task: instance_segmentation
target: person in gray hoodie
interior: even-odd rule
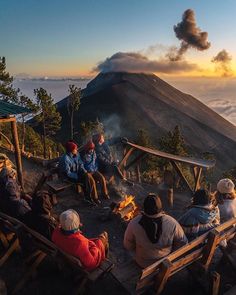
[[[140,267],[145,268],[158,260],[166,256],[175,250],[188,243],[188,241],[181,227],[177,221],[162,210],[162,203],[159,197],[153,194],[150,194],[145,198],[143,208],[144,206],[144,211],[130,221],[124,235],[124,246],[127,250],[135,252],[135,260]]]
[[[180,219],[178,220],[184,231],[189,241],[194,239],[215,227],[220,224],[220,217],[219,210],[218,206],[213,205],[212,201],[212,197],[207,190],[201,189],[195,192],[193,196],[192,203],[188,208],[188,209]]]

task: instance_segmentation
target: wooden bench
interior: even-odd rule
[[[175,251],[144,269],[138,268],[134,261],[130,267],[127,265],[120,268],[115,268],[112,272],[113,276],[117,279],[130,294],[142,294],[150,288],[154,288],[156,295],[160,294],[163,290],[169,278],[173,276],[176,273],[193,264],[197,265],[197,269],[202,271],[202,273],[207,273],[210,264],[216,249],[222,241],[231,239],[236,234],[236,218],[233,218],[199,237],[188,244]],[[213,281],[215,285],[219,284],[219,277],[217,281]],[[216,289],[216,287],[212,286],[212,290]],[[193,267],[190,272],[194,272]],[[128,274],[132,273],[132,277]]]
[[[94,270],[90,272],[86,271],[83,267],[79,259],[68,254],[64,252],[60,249],[53,243],[37,232],[33,230],[28,227],[23,223],[18,220],[3,213],[0,213],[0,221],[8,226],[8,228],[12,230],[17,238],[18,244],[19,245],[22,238],[22,234],[27,234],[30,238],[33,243],[33,247],[37,249],[27,257],[26,262],[31,264],[27,268],[22,278],[16,285],[12,293],[14,294],[20,291],[30,277],[31,277],[36,273],[37,269],[44,259],[48,256],[52,257],[55,261],[59,268],[63,268],[64,265],[68,265],[73,269],[75,273],[80,279],[79,283],[75,287],[77,295],[78,291],[81,294],[85,289],[86,285],[88,281],[94,282],[96,281],[106,274],[110,272],[114,265],[109,259],[105,259],[99,267]],[[9,256],[9,255],[5,258],[5,262]],[[20,231],[18,230],[20,227]]]

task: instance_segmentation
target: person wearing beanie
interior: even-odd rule
[[[221,223],[226,221],[232,218],[236,217],[236,197],[235,186],[232,180],[231,180],[227,178],[220,180],[217,185],[217,191],[215,195],[218,205],[220,212],[220,219]]]
[[[135,252],[135,260],[140,267],[144,268],[148,266],[171,253],[173,251],[186,244],[188,241],[181,227],[177,221],[162,210],[162,203],[159,197],[153,194],[149,194],[145,199],[143,205],[143,212],[130,221],[124,235],[124,246],[127,250]]]
[[[117,164],[113,159],[109,145],[114,145],[121,142],[125,138],[116,138],[105,142],[105,138],[103,133],[99,133],[92,136],[92,139],[95,145],[95,150],[97,157],[98,170],[109,178],[114,175],[117,182],[118,181],[122,180],[126,182],[128,183],[126,184],[131,184],[123,175]]]
[[[52,214],[53,205],[52,201],[52,197],[49,193],[48,191],[39,191],[33,196],[32,201],[32,210],[25,214],[23,218],[23,222],[28,226],[34,230],[38,232],[44,236],[51,241],[51,237],[54,230],[58,224],[57,218],[56,216]]]
[[[209,191],[203,189],[199,189],[194,193],[191,205],[190,205],[185,213],[180,217],[179,222],[183,229],[189,241],[194,239],[215,227],[220,224],[220,219],[219,210],[218,206],[213,205],[212,202],[213,196],[207,192]]]
[[[95,146],[93,142],[94,141],[90,141],[86,143],[81,152],[81,158],[83,162],[84,167],[86,170],[88,174],[88,178],[90,189],[90,196],[88,196],[94,200],[94,202],[99,203],[97,190],[96,186],[96,182],[97,182],[101,185],[101,189],[102,197],[106,199],[109,199],[109,197],[105,178],[104,177],[98,170],[97,158],[95,150]]]
[[[5,213],[11,216],[16,218],[21,219],[23,218],[24,214],[31,210],[30,204],[29,204],[31,200],[31,197],[23,192],[20,186],[17,181],[17,175],[16,171],[12,168],[9,168],[5,167],[1,170],[0,175],[0,189],[1,195],[0,202],[1,210]]]
[[[91,271],[98,267],[105,258],[106,254],[106,250],[108,247],[108,236],[106,232],[104,232],[97,238],[88,239],[82,234],[80,229],[81,225],[80,218],[79,214],[73,209],[68,210],[63,212],[60,216],[60,224],[54,231],[52,237],[52,241],[63,251],[69,254],[78,258],[83,266],[87,271]]]

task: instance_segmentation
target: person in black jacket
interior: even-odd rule
[[[52,210],[53,206],[51,197],[47,191],[39,191],[33,196],[32,201],[32,211],[29,212],[24,215],[23,222],[28,226],[34,230],[38,232],[50,240],[51,240],[52,233],[58,224],[57,217],[52,214]]]
[[[27,195],[22,191],[20,186],[17,181],[16,176],[17,176],[16,171],[12,168],[3,168],[0,173],[0,192],[1,196],[0,201],[0,210],[9,215],[16,218],[21,219],[23,218],[24,214],[25,214],[32,209],[31,208],[29,204],[31,200],[31,197]]]
[[[105,140],[104,136],[101,132],[97,134],[93,135],[92,140],[94,142],[95,146],[95,150],[97,157],[98,170],[109,177],[111,177],[113,174],[118,181],[122,180],[130,184],[132,184],[131,182],[127,181],[127,180],[123,175],[117,164],[114,160],[110,149],[109,144],[112,145],[123,141],[127,141],[127,139],[125,138],[118,138],[111,140],[107,143]]]

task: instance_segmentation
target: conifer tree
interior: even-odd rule
[[[57,109],[56,105],[55,105],[52,97],[50,93],[49,95],[46,90],[42,88],[38,89],[35,89],[34,92],[35,95],[39,113],[36,117],[36,119],[40,124],[41,128],[42,126],[43,140],[44,153],[44,157],[45,159],[47,155],[46,148],[46,139],[48,136],[52,136],[56,134],[56,132],[60,129],[61,125],[61,116]]]
[[[67,103],[67,108],[68,114],[70,118],[70,138],[73,139],[74,137],[74,115],[75,111],[78,111],[80,105],[81,95],[81,88],[76,87],[75,85],[69,85],[69,95]]]

